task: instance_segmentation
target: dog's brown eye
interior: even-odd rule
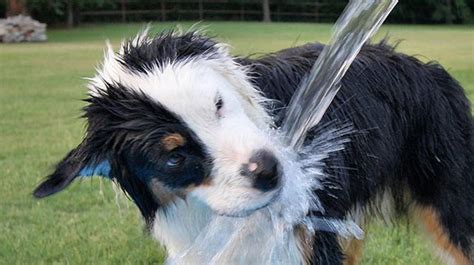
[[[223,106],[223,102],[222,98],[219,98],[216,103],[216,105],[215,103],[217,111],[219,111],[222,107]]]
[[[185,157],[179,154],[172,154],[168,159],[166,162],[166,166],[175,168],[181,166],[183,163],[185,159]]]

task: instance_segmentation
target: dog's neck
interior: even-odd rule
[[[153,225],[152,231],[153,237],[166,247],[169,258],[174,258],[181,253],[184,253],[191,245],[199,234],[209,222],[212,214],[211,210],[204,204],[198,200],[191,197],[185,199],[177,198],[165,208],[158,210]]]
[[[277,237],[268,215],[264,213],[258,213],[246,218],[254,218],[250,222],[237,221],[232,217],[217,216],[203,203],[191,196],[184,199],[179,199],[165,209],[158,212],[153,225],[153,237],[165,246],[168,255],[167,264],[251,264],[272,264],[276,262],[282,264],[303,264],[302,246],[300,245],[299,234],[291,229],[281,234],[284,238]]]

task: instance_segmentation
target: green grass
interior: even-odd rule
[[[104,40],[109,39],[116,48],[122,38],[134,35],[141,26],[137,24],[88,26],[72,30],[49,30],[49,42],[40,44],[18,44],[0,45],[0,263],[8,264],[91,263],[115,263],[138,264],[160,263],[163,259],[163,252],[159,250],[158,245],[143,233],[141,220],[135,206],[122,196],[117,198],[109,182],[96,179],[74,183],[67,191],[41,201],[32,199],[31,191],[65,153],[80,142],[84,129],[84,122],[78,118],[83,104],[80,100],[86,93],[84,77],[93,75],[95,66],[100,62],[104,46]],[[420,54],[422,60],[438,60],[463,84],[472,101],[474,97],[473,27],[455,26],[400,26],[384,26],[377,38],[390,34],[392,40],[404,39],[398,50],[411,54]],[[235,54],[259,53],[272,51],[316,40],[324,41],[328,39],[331,26],[323,24],[295,24],[229,23],[210,23],[208,28],[209,34],[216,35],[221,40],[233,44]],[[435,262],[428,243],[414,228],[402,225],[392,228],[374,224],[368,237],[365,251],[364,264],[431,264]],[[157,23],[153,30],[157,31],[174,25],[166,23]],[[192,24],[184,23],[185,28]]]

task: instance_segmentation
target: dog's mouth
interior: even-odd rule
[[[270,192],[273,193],[269,199],[268,199],[263,203],[255,206],[255,207],[242,210],[234,211],[236,212],[228,211],[224,211],[214,210],[214,211],[217,215],[222,216],[237,218],[245,218],[258,211],[266,208],[270,206],[276,201],[277,201],[280,196],[281,192],[281,187],[273,191]]]

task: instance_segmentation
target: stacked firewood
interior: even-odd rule
[[[5,19],[0,19],[0,42],[34,42],[45,41],[47,40],[46,31],[46,24],[37,21],[28,16],[20,15],[16,16],[12,16]]]

